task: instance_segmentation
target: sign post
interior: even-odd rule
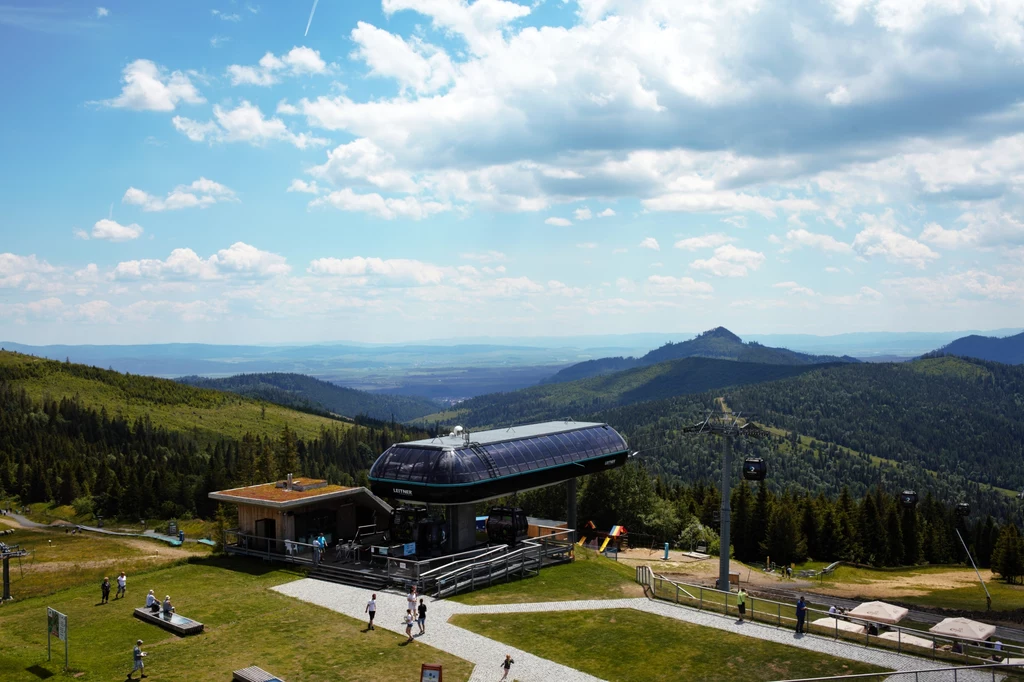
[[[52,637],[56,637],[65,643],[65,670],[68,670],[68,648],[67,625],[67,616],[49,607],[47,609],[48,635],[48,660],[51,660],[51,649],[50,645]]]

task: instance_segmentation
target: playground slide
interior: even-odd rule
[[[610,537],[606,537],[600,547],[599,552],[604,552],[605,548],[609,543],[611,538]]]

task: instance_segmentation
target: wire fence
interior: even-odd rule
[[[1024,663],[1024,646],[1018,643],[992,643],[946,637],[909,626],[889,625],[836,613],[808,605],[803,622],[798,624],[804,633],[881,649],[965,665],[981,665],[996,662]],[[714,612],[772,626],[798,630],[796,605],[749,595],[745,597],[745,613],[741,615],[736,594],[699,585],[676,582],[655,573],[647,565],[637,567],[637,581],[646,587],[651,597],[704,611]]]

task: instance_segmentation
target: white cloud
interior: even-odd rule
[[[375,276],[385,280],[410,283],[419,285],[440,284],[446,277],[445,269],[422,261],[407,259],[386,259],[357,257],[341,259],[331,257],[313,260],[307,270],[311,275],[350,278],[355,278],[367,276]]]
[[[269,86],[280,82],[281,76],[298,76],[324,74],[330,71],[328,65],[320,56],[320,52],[304,46],[297,46],[279,57],[270,52],[265,53],[256,66],[229,65],[226,72],[234,86],[243,85]]]
[[[128,189],[122,199],[123,203],[141,206],[144,211],[151,212],[197,207],[203,208],[224,201],[237,201],[235,192],[222,184],[201,177],[189,185],[180,185],[170,192],[166,198],[157,197],[134,187]]]
[[[134,223],[127,225],[122,225],[110,219],[101,219],[95,223],[89,236],[94,239],[107,240],[115,242],[127,241],[137,239],[143,232],[143,228]],[[77,236],[82,238],[85,233],[80,230]]]
[[[898,297],[920,301],[930,306],[953,303],[965,300],[1024,301],[1024,280],[1009,280],[1005,277],[974,269],[963,272],[926,277],[909,277],[884,280],[883,284],[892,290]]]
[[[602,218],[607,217],[613,217],[617,214],[613,209],[607,208],[598,213],[598,217]]]
[[[226,249],[220,250],[205,260],[189,248],[176,248],[165,260],[147,259],[120,262],[111,273],[111,280],[137,280],[141,279],[164,280],[215,280],[233,276],[252,279],[267,278],[287,275],[291,270],[283,256],[262,250],[242,242],[236,242]]]
[[[956,223],[963,226],[958,229],[947,229],[934,222],[927,224],[918,237],[922,240],[940,248],[953,250],[973,247],[982,248],[1003,247],[1024,244],[1024,222],[1011,212],[997,210],[993,207],[985,207],[980,210],[966,212],[956,219]]]
[[[849,244],[839,241],[829,235],[810,232],[802,228],[794,230],[789,230],[786,234],[786,241],[785,252],[804,246],[832,253],[853,253],[853,248]]]
[[[314,181],[308,183],[301,179],[293,179],[286,191],[290,192],[309,193],[307,194],[319,195],[321,191],[316,182]]]
[[[853,241],[853,248],[864,257],[882,256],[891,262],[906,263],[922,269],[929,261],[938,259],[939,255],[923,244],[902,233],[892,210],[888,209],[881,215],[862,214],[859,221],[865,226]]]
[[[401,37],[361,21],[351,33],[352,40],[358,46],[351,56],[366,62],[372,75],[395,80],[403,90],[412,90],[419,93],[435,92],[447,86],[455,77],[455,69],[447,53],[442,49],[414,38],[407,42]]]
[[[719,247],[734,240],[730,237],[720,233],[719,233],[686,238],[675,242],[674,247],[680,249],[693,251],[694,250]]]
[[[96,7],[96,18],[103,18],[109,16],[110,13],[108,8],[102,7]]]
[[[566,227],[572,225],[572,221],[568,219],[559,217],[548,217],[544,222],[549,225],[560,227]]]
[[[747,249],[742,249],[728,244],[716,248],[712,257],[708,259],[699,259],[692,262],[690,266],[696,269],[705,271],[716,276],[725,277],[739,277],[746,276],[750,271],[757,270],[766,258],[762,253]]]
[[[204,123],[176,115],[172,120],[174,127],[194,141],[227,142],[246,142],[258,146],[276,140],[288,142],[300,149],[326,145],[328,140],[301,133],[296,134],[290,131],[284,122],[277,118],[264,118],[260,108],[244,100],[235,109],[225,109],[218,105],[213,108],[215,120]]]
[[[6,288],[23,287],[37,290],[44,281],[44,277],[58,272],[59,270],[44,260],[39,259],[34,255],[22,256],[8,252],[0,254],[0,288]]]
[[[412,196],[400,198],[384,197],[378,193],[358,194],[350,188],[344,188],[320,197],[310,202],[310,207],[329,206],[345,211],[369,213],[385,219],[405,218],[419,220],[440,213],[452,210],[451,204],[434,201],[424,201]]]
[[[588,249],[596,249],[598,245],[594,242],[584,242],[578,243],[576,245],[577,248]]]
[[[230,22],[237,22],[241,21],[241,16],[236,13],[227,13],[220,10],[215,9],[211,9],[211,14],[216,17],[220,18],[222,20]]]
[[[206,101],[197,90],[187,75],[179,70],[168,74],[165,69],[146,59],[137,59],[124,68],[122,78],[124,85],[121,93],[118,97],[101,102],[106,106],[136,110],[173,111],[179,103],[198,104]]]
[[[216,35],[211,37],[209,41],[211,48],[218,48],[225,43],[230,41],[230,37]]]
[[[574,218],[579,221],[584,221],[589,220],[593,217],[591,210],[587,207],[582,207],[574,210]]]
[[[350,181],[356,180],[383,190],[407,193],[415,193],[420,189],[411,174],[396,169],[394,156],[380,148],[368,139],[360,138],[329,151],[327,160],[324,164],[312,167],[308,172],[315,177],[328,180],[337,185],[346,184]]]
[[[503,39],[502,31],[508,24],[529,14],[531,10],[527,6],[506,0],[479,0],[471,4],[462,0],[382,0],[382,8],[385,14],[390,15],[401,10],[411,10],[430,17],[435,28],[449,31],[462,37],[473,52],[479,54],[488,52],[501,45]]]
[[[647,278],[646,287],[647,293],[654,295],[669,296],[688,295],[705,296],[713,293],[713,287],[709,283],[697,281],[689,277],[680,277],[652,275]]]
[[[644,248],[657,251],[660,250],[660,246],[658,242],[655,238],[651,237],[647,237],[640,242],[638,246],[641,248]]]
[[[779,282],[771,286],[774,288],[784,289],[791,294],[801,294],[809,296],[815,296],[817,295],[815,291],[807,287],[801,286],[797,283],[793,281],[787,281],[783,282]]]

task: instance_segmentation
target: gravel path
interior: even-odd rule
[[[474,606],[427,597],[428,611],[427,634],[417,640],[477,664],[470,682],[501,679],[499,665],[507,652],[515,659],[512,677],[523,682],[549,682],[555,680],[570,682],[599,680],[593,676],[519,650],[448,623],[448,618],[456,613],[475,614],[594,610],[613,608],[631,608],[694,624],[900,671],[945,667],[932,661],[812,635],[798,636],[789,630],[748,622],[740,624],[734,618],[642,598]],[[370,594],[364,589],[309,579],[303,579],[275,587],[276,591],[365,621],[364,608]],[[377,593],[377,626],[404,634],[403,618],[407,606],[404,594],[387,591]],[[992,680],[990,672],[959,671],[957,679],[967,681]],[[920,674],[919,681],[944,682],[953,678],[950,673]],[[894,678],[903,681],[914,679],[908,675]]]

